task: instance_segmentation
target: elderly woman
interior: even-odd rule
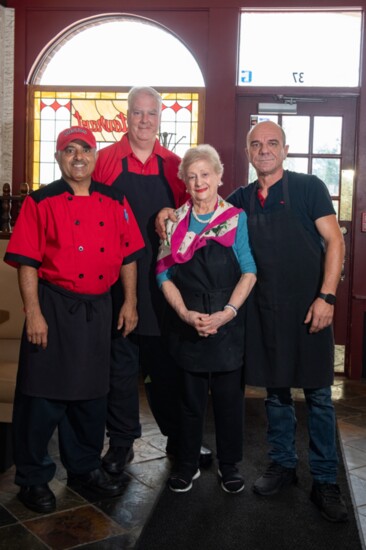
[[[182,382],[180,446],[177,467],[167,482],[171,490],[177,492],[185,492],[191,489],[193,480],[200,476],[198,465],[205,413],[209,392],[212,396],[219,467],[218,473],[222,488],[229,493],[238,493],[244,489],[244,481],[236,465],[242,458],[243,408],[242,362],[244,347],[244,313],[242,307],[256,280],[256,268],[249,246],[245,212],[225,202],[218,194],[218,187],[222,184],[223,166],[216,150],[209,145],[200,145],[187,151],[180,165],[178,175],[185,183],[191,198],[175,212],[177,222],[167,221],[167,239],[161,242],[157,265],[157,280],[169,305],[165,322],[170,352],[181,370]]]

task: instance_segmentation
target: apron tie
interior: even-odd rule
[[[81,306],[85,305],[86,311],[86,321],[90,323],[93,319],[93,309],[95,309],[91,301],[87,300],[78,300],[68,309],[69,313],[74,314],[78,311]]]

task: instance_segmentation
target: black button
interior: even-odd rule
[[[128,241],[127,243],[126,241],[125,246],[128,247],[129,245]]]
[[[100,280],[104,278],[104,276],[103,275],[99,275],[99,278]]]
[[[105,250],[104,247],[100,248],[101,253],[102,252],[106,251]]]
[[[75,222],[75,225],[80,225],[80,221],[79,220],[75,220],[74,224]]]
[[[104,222],[102,221],[100,222],[99,223],[100,226],[104,226]]]
[[[72,201],[73,199],[73,197],[69,196],[68,196],[67,200]]]
[[[84,274],[80,273],[82,274],[78,274],[80,275],[78,276],[80,279],[84,278]]]
[[[78,249],[80,252],[84,251],[84,247],[83,246],[79,246]]]

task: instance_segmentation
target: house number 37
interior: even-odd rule
[[[304,73],[302,72],[293,72],[293,78],[295,83],[304,83]]]

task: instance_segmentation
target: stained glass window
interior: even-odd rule
[[[52,91],[35,90],[33,100],[34,131],[33,140],[33,189],[37,188],[42,184],[47,184],[60,177],[59,167],[54,159],[55,146],[58,133],[65,128],[74,125],[84,126],[92,130],[96,138],[98,150],[120,139],[127,130],[126,117],[128,92]],[[188,148],[198,144],[199,102],[199,93],[189,92],[161,92],[163,102],[161,124],[159,135],[160,142],[169,149],[182,156]]]
[[[159,138],[162,144],[180,156],[191,146],[196,145],[199,141],[203,126],[202,105],[204,86],[202,73],[192,54],[178,37],[154,21],[125,14],[106,14],[77,22],[51,41],[32,69],[28,77],[30,110],[31,115],[29,133],[30,152],[27,170],[27,179],[33,189],[57,179],[61,174],[54,159],[55,145],[58,132],[72,125],[80,125],[90,128],[95,135],[99,149],[121,139],[127,128],[126,119],[128,90],[133,86],[154,86],[161,92],[163,102],[162,117]],[[70,63],[76,52],[93,52],[83,57],[83,63]],[[136,40],[137,36],[143,36],[143,40]],[[130,48],[133,42],[133,56]]]

